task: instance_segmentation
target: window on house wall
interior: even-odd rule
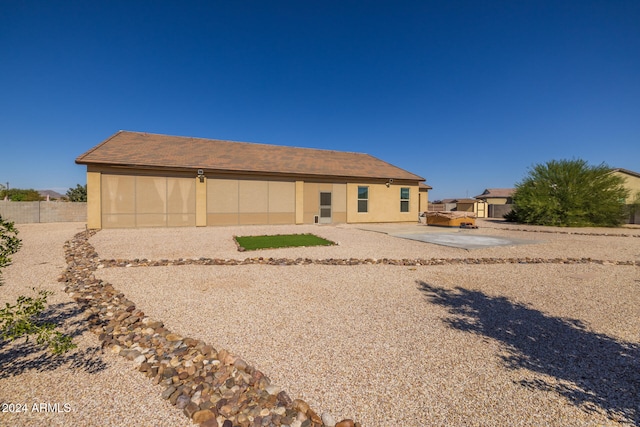
[[[409,212],[409,206],[410,188],[401,188],[400,191],[400,212]]]
[[[367,213],[368,211],[368,187],[366,186],[359,186],[358,189],[358,212],[361,213]]]

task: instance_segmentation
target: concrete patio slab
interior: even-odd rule
[[[495,236],[472,234],[474,235],[458,232],[452,233],[390,233],[391,236],[451,247],[461,248],[469,250],[500,246],[509,246],[540,243],[542,241],[499,237]]]
[[[456,233],[462,230],[456,227],[429,226],[425,224],[417,223],[371,223],[369,224],[359,224],[355,227],[361,230],[377,232],[391,235],[398,234],[413,234],[417,233],[421,234],[444,233]]]
[[[456,227],[450,227],[428,226],[424,224],[408,223],[388,223],[384,224],[375,223],[357,226],[360,230],[379,232],[395,237],[435,244],[445,246],[466,249],[468,250],[502,246],[509,246],[542,243],[542,240],[530,240],[501,236],[496,236],[477,234],[479,230],[467,230]]]

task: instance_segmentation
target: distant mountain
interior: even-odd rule
[[[64,195],[52,190],[38,190],[38,192],[42,197],[46,199],[47,196],[49,196],[50,200],[56,199],[60,199],[65,196]]]

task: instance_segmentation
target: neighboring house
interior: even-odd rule
[[[512,204],[512,197],[515,189],[511,188],[488,188],[490,189],[485,189],[483,193],[474,198],[485,202],[489,205],[504,204]]]
[[[367,154],[154,134],[120,131],[76,159],[76,163],[87,166],[87,226],[92,229],[134,227],[195,226],[249,224],[300,224],[323,223],[411,222],[417,221],[422,192],[426,203],[429,186],[419,187],[425,179]]]
[[[488,188],[481,194],[475,197],[475,199],[485,203],[486,217],[493,218],[501,218],[511,210],[513,201],[513,194],[516,190],[512,188]]]
[[[640,201],[637,198],[640,193],[640,173],[635,172],[621,168],[617,168],[612,170],[612,174],[620,176],[625,180],[624,186],[629,192],[628,198],[625,201],[626,204],[631,204],[636,201]]]

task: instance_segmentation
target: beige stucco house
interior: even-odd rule
[[[624,186],[629,192],[627,200],[624,202],[627,204],[631,204],[635,202],[640,195],[640,173],[635,172],[620,168],[612,169],[612,173],[621,177],[624,179]]]
[[[476,199],[481,200],[485,202],[489,205],[502,204],[512,204],[512,197],[515,189],[511,188],[489,188],[485,189],[483,193],[474,197]]]
[[[419,186],[426,179],[367,154],[198,138],[120,131],[77,158],[76,163],[87,166],[88,227],[92,229],[109,228],[236,225],[243,224],[295,224],[392,222],[417,221],[419,208],[428,204],[428,185]]]

